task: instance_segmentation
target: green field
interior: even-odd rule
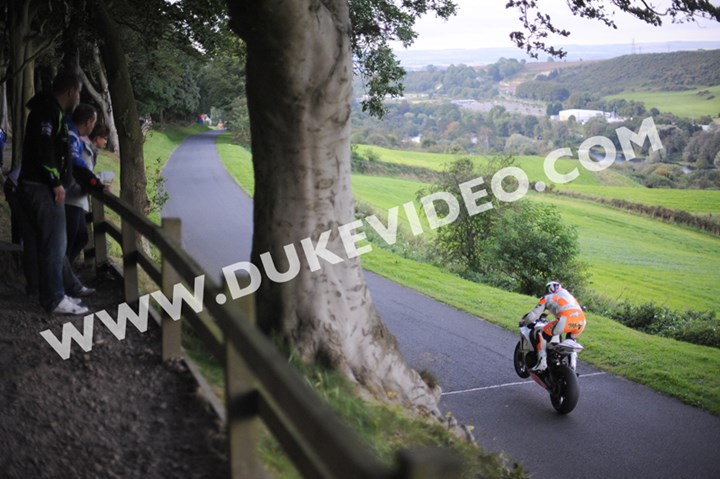
[[[697,89],[685,91],[658,91],[626,92],[605,97],[607,99],[623,99],[643,102],[647,110],[654,107],[663,112],[669,112],[682,117],[693,118],[708,115],[714,118],[720,115],[720,85],[710,87],[701,87]],[[710,91],[709,95],[703,96],[696,94],[700,91]]]
[[[369,152],[373,152],[382,162],[395,163],[409,166],[425,168],[436,171],[441,171],[449,164],[461,158],[469,158],[477,165],[485,165],[492,156],[464,155],[457,155],[395,150],[369,145],[356,145],[357,151],[365,156]],[[558,173],[565,174],[577,168],[580,174],[571,184],[590,185],[634,186],[633,182],[623,175],[610,169],[604,171],[599,174],[594,174],[584,169],[577,160],[561,158],[556,162],[555,167]],[[522,169],[527,175],[530,181],[548,181],[544,171],[544,157],[538,156],[516,156],[514,165]]]
[[[569,184],[558,188],[588,195],[612,199],[618,199],[646,205],[659,206],[679,210],[684,210],[694,214],[709,214],[716,215],[720,214],[720,190],[696,190],[674,189],[659,189],[635,187],[624,187],[602,186]]]
[[[636,303],[650,301],[678,309],[720,309],[720,239],[704,233],[642,217],[586,201],[538,194],[529,195],[530,200],[548,202],[556,206],[565,220],[578,228],[582,259],[589,264],[593,289],[606,296],[617,299],[626,299]],[[353,175],[353,191],[357,200],[381,209],[382,214],[390,207],[402,204],[415,198],[415,192],[423,187],[423,183],[391,178]]]
[[[577,226],[581,250],[581,259],[589,262],[593,289],[602,294],[613,298],[629,300],[636,303],[651,301],[677,309],[720,310],[720,239],[705,233],[616,210],[592,202],[549,196],[533,195],[531,200],[547,202],[557,206],[564,219],[569,223]]]
[[[601,294],[616,299],[625,299],[636,303],[651,301],[677,309],[720,310],[720,239],[704,233],[624,212],[588,201],[537,194],[530,194],[531,201],[544,201],[556,205],[565,220],[578,228],[582,260],[588,262],[592,278],[592,287]],[[356,175],[351,178],[355,200],[370,206],[384,218],[389,208],[411,201],[416,201],[417,192],[427,185],[418,181],[397,178]],[[593,194],[606,190],[627,195],[638,193],[635,197],[673,207],[691,209],[695,212],[717,211],[720,192],[681,190],[656,190],[641,188],[613,188],[596,185],[572,186]],[[241,182],[247,190],[252,166],[248,151],[231,144],[223,144],[219,141],[218,148],[228,168],[234,175],[247,178]],[[424,155],[414,152],[405,159],[416,163]],[[399,214],[401,227],[407,225],[402,207]],[[431,239],[425,221],[425,239]],[[663,193],[670,193],[667,200],[663,200]]]

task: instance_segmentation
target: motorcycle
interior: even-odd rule
[[[537,342],[532,339],[537,331],[538,335],[542,329],[547,323],[544,316],[539,320],[526,326],[522,319],[519,324],[520,332],[520,339],[516,345],[513,357],[515,370],[519,377],[524,378],[531,377],[538,384],[549,392],[552,405],[559,414],[569,414],[577,404],[580,392],[578,378],[576,371],[578,353],[585,348],[569,337],[560,342],[561,336],[555,336],[547,343],[547,369],[537,372],[530,370],[537,364],[538,356],[536,348]]]

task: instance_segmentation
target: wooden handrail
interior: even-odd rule
[[[92,192],[93,236],[97,265],[106,261],[106,233],[117,239],[123,248],[123,262],[125,278],[125,300],[132,304],[138,299],[137,280],[137,265],[141,266],[162,289],[166,296],[172,292],[167,282],[170,277],[192,285],[197,277],[204,275],[204,303],[202,312],[196,313],[183,304],[183,317],[187,319],[207,348],[226,369],[226,404],[231,478],[263,476],[257,455],[257,422],[260,418],[278,440],[301,473],[306,477],[349,478],[400,478],[441,477],[434,474],[428,476],[417,455],[403,454],[400,458],[401,469],[394,471],[383,465],[336,416],[329,406],[313,391],[267,338],[255,326],[254,297],[250,296],[220,304],[215,301],[216,296],[227,289],[213,281],[181,246],[179,239],[179,220],[174,220],[176,239],[133,209],[128,203],[107,192]],[[154,261],[136,247],[139,234],[158,249],[162,257],[162,271],[158,270]],[[448,459],[443,450],[438,457],[444,457],[442,477],[460,477],[459,462]],[[181,350],[177,330],[167,336],[163,331],[163,358],[167,357],[165,348]],[[104,206],[119,214],[122,221],[121,231],[105,220]],[[162,322],[163,330],[177,327],[166,317]]]

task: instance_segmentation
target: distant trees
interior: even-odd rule
[[[429,66],[422,70],[407,72],[403,78],[404,91],[408,93],[425,95],[431,98],[441,97],[456,98],[472,98],[477,99],[490,97],[495,92],[492,79],[485,70],[477,70],[472,67],[464,65],[450,65],[449,67],[441,69]]]
[[[690,139],[683,153],[683,160],[694,164],[699,168],[710,168],[717,167],[718,154],[720,153],[720,130],[701,132]]]
[[[566,87],[552,82],[544,81],[527,81],[518,85],[515,91],[516,96],[522,98],[545,101],[548,102],[562,102],[569,98],[570,94],[570,90]]]
[[[547,204],[521,200],[513,208],[509,208],[497,217],[485,246],[485,254],[487,259],[486,270],[490,270],[494,275],[505,275],[511,279],[510,286],[519,293],[538,295],[542,293],[545,284],[552,279],[569,286],[574,290],[581,289],[585,284],[587,277],[584,264],[579,261],[579,246],[576,228],[566,223],[555,206]]]
[[[484,73],[492,79],[493,81],[498,82],[513,76],[523,70],[526,62],[524,59],[519,61],[513,58],[512,59],[508,59],[501,57],[496,63],[489,65],[484,68]]]

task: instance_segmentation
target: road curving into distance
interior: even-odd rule
[[[513,370],[512,355],[517,335],[367,271],[366,277],[373,299],[385,322],[398,339],[403,353],[410,364],[418,370],[426,369],[436,376],[443,389],[442,411],[450,411],[462,423],[473,425],[478,443],[486,449],[506,453],[534,479],[596,478],[711,479],[720,475],[720,418],[634,383],[583,364],[581,355],[579,364],[581,395],[577,408],[567,416],[558,415],[551,406],[548,394],[532,381],[520,379]],[[252,201],[225,170],[217,155],[214,131],[189,137],[173,153],[163,173],[169,197],[162,216],[182,218],[182,245],[212,277],[219,279],[222,267],[249,258],[252,232]],[[529,300],[528,309],[535,305]]]

